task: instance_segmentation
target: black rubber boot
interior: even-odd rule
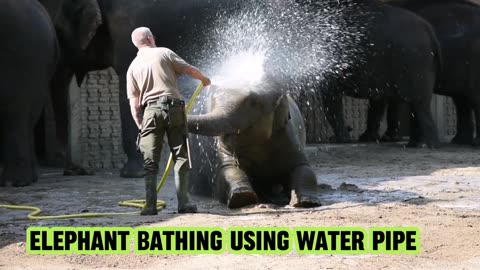
[[[188,192],[189,171],[176,171],[175,174],[175,180],[176,188],[178,203],[178,213],[196,213],[198,208],[194,205],[189,203]]]
[[[146,203],[143,208],[141,212],[141,215],[156,215],[158,214],[157,207],[157,200],[156,183],[157,185],[156,176],[154,175],[145,176],[146,200]]]

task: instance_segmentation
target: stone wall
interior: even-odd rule
[[[112,68],[107,70],[92,72],[88,74],[80,89],[80,126],[79,131],[81,134],[79,141],[81,154],[81,164],[86,167],[97,169],[111,169],[120,168],[125,160],[125,156],[123,152],[121,138],[121,124],[120,119],[118,78]]]

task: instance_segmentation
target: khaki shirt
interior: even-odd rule
[[[186,67],[189,67],[190,65],[169,48],[147,48],[139,49],[137,56],[132,62],[127,72],[127,95],[128,99],[135,97],[141,97],[141,105],[146,105],[147,102],[155,100],[162,96],[169,96],[175,98],[180,98],[180,94],[177,81],[177,76],[183,73]]]

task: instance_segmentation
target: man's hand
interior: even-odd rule
[[[138,97],[132,97],[134,98],[130,98],[129,101],[131,112],[133,119],[134,120],[136,125],[139,129],[140,131],[142,128],[142,109],[140,103],[140,101]]]
[[[206,86],[210,85],[211,83],[210,79],[208,77],[204,77],[201,81],[202,81],[203,85]]]

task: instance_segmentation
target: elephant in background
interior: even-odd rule
[[[358,98],[367,98],[374,102],[382,100],[404,101],[408,103],[412,113],[410,139],[408,146],[417,147],[429,146],[434,147],[438,142],[438,135],[430,108],[430,104],[434,86],[441,63],[439,45],[433,30],[427,21],[407,10],[384,4],[378,1],[358,1],[365,10],[365,15],[353,16],[354,20],[368,20],[367,32],[362,46],[365,55],[359,55],[356,63],[349,68],[347,78],[339,78],[334,73],[330,78],[326,87],[322,92],[327,118],[334,131],[337,142],[345,142],[351,140],[349,133],[344,124],[342,94]],[[361,137],[378,136],[375,134],[369,134],[370,128]]]
[[[403,101],[395,100],[377,99],[369,100],[369,105],[367,115],[367,129],[359,138],[360,142],[380,141],[383,142],[397,142],[402,140],[400,133],[401,126],[404,126],[408,130],[409,126],[407,121],[405,121],[409,112],[408,104]],[[386,132],[382,135],[380,134],[381,120],[386,113]]]
[[[317,184],[315,175],[308,162],[304,153],[305,139],[305,129],[302,116],[294,101],[282,92],[280,87],[272,79],[268,79],[256,86],[234,86],[227,83],[211,86],[201,110],[196,109],[201,115],[189,115],[187,121],[189,132],[201,135],[193,136],[192,150],[193,156],[193,168],[190,181],[193,191],[198,193],[209,194],[226,203],[229,208],[236,208],[270,199],[282,189],[290,198],[289,204],[294,207],[309,207],[321,205],[317,202],[315,195]]]
[[[411,10],[425,19],[431,24],[438,38],[443,58],[443,69],[438,79],[434,93],[449,96],[454,102],[457,114],[457,132],[451,142],[455,144],[472,144],[476,146],[480,145],[480,137],[478,131],[480,124],[480,81],[478,77],[480,70],[480,6],[471,1],[455,0],[434,1],[390,0],[389,3]],[[385,104],[376,104],[369,113],[375,115],[383,112]],[[394,112],[388,112],[393,114],[390,118],[399,118]],[[477,131],[477,137],[474,139],[475,126]],[[472,111],[475,116],[475,125],[472,116]]]
[[[180,1],[174,0],[164,0],[160,1],[150,0],[39,0],[46,7],[54,21],[62,50],[62,71],[56,76],[54,94],[55,115],[66,115],[67,111],[65,89],[74,74],[77,78],[77,82],[81,83],[86,72],[113,67],[119,77],[120,95],[119,102],[121,114],[123,149],[129,159],[119,174],[123,177],[143,177],[143,159],[136,149],[135,142],[138,131],[132,119],[126,95],[126,72],[129,65],[136,55],[137,49],[133,46],[130,36],[134,29],[141,26],[148,26],[156,38],[157,45],[170,48],[177,52],[190,62],[196,64],[192,58],[197,52],[187,53],[189,48],[198,43],[202,43],[206,38],[201,33],[206,31],[212,22],[214,17],[219,10],[223,11],[236,10],[239,5],[243,5],[245,1],[237,0],[215,0],[209,1],[187,0]],[[60,129],[67,130],[66,119],[62,118]]]
[[[1,61],[0,74],[0,147],[4,164],[3,172],[0,177],[0,186],[10,183],[14,186],[26,186],[38,180],[34,141],[34,128],[41,115],[49,94],[49,85],[56,68],[59,53],[55,30],[48,14],[42,5],[36,1],[24,0],[5,0],[0,2],[0,57]]]

